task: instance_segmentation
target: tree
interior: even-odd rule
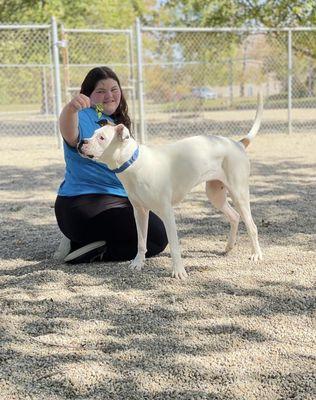
[[[270,28],[297,27],[301,26],[306,27],[316,25],[316,13],[315,0],[166,0],[163,6],[169,12],[169,20],[173,20],[175,25],[201,27],[265,27]],[[295,32],[292,37],[292,47],[294,55],[300,58],[300,65],[304,66],[300,72],[300,78],[302,81],[307,80],[308,91],[311,93],[314,87],[316,64],[316,31],[309,32]],[[268,41],[272,49],[275,46],[276,53],[282,51],[285,55],[287,51],[287,39],[285,33],[277,31],[268,35]],[[235,38],[233,42],[230,41],[230,48],[226,46],[218,47],[222,55],[226,53],[237,51],[237,47],[244,42],[247,34]],[[201,44],[201,51],[203,54],[203,44]],[[240,91],[243,92],[242,86]]]
[[[169,17],[175,20],[175,24],[189,26],[214,27],[227,26],[231,27],[246,26],[266,27],[303,26],[311,26],[316,24],[316,9],[314,0],[166,0],[163,4],[164,8],[169,10]]]
[[[145,12],[146,8],[154,4],[154,0],[94,0],[93,2],[86,0],[47,0],[0,0],[0,21],[3,23],[49,23],[52,15],[54,15],[58,21],[63,23],[69,28],[82,28],[86,27],[93,28],[128,28],[132,26],[137,16],[142,17]]]

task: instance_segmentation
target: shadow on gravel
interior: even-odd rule
[[[2,348],[0,352],[0,368],[12,378],[27,386],[20,388],[21,393],[30,393],[30,388],[43,397],[55,395],[71,399],[81,398],[96,399],[99,392],[109,397],[136,399],[242,399],[232,394],[231,387],[236,383],[237,375],[222,367],[217,372],[199,360],[210,360],[222,353],[232,358],[232,352],[252,351],[253,344],[276,343],[274,338],[257,330],[244,327],[242,323],[217,323],[213,310],[216,304],[216,315],[225,315],[235,321],[237,316],[265,316],[273,314],[307,315],[312,312],[313,301],[310,288],[270,281],[258,281],[258,289],[247,289],[219,280],[193,284],[174,298],[171,292],[162,292],[166,282],[162,282],[155,276],[147,277],[132,274],[123,264],[120,275],[109,266],[105,266],[101,276],[99,263],[79,266],[52,265],[43,262],[15,270],[15,275],[8,273],[5,288],[11,291],[11,296],[1,297],[1,309],[10,320],[19,320],[19,328],[15,333],[9,332],[4,319],[1,324]],[[261,385],[267,382],[278,389],[281,398],[293,398],[299,394],[312,393],[311,376],[293,373],[286,375],[277,370],[269,374],[251,377]],[[95,383],[93,376],[87,376],[83,364],[89,368],[92,362],[102,366],[103,381]],[[145,379],[149,387],[151,380],[165,382],[170,389],[141,389],[140,379]],[[133,305],[130,297],[119,297],[118,293],[126,293],[130,290],[135,291],[136,298],[144,292],[148,301]],[[82,274],[100,278],[98,282],[83,284],[77,278]],[[54,282],[65,293],[63,301],[54,299]],[[93,288],[97,291],[102,286],[104,294],[87,295],[82,291]],[[202,299],[210,305],[202,311],[193,306]],[[77,327],[90,326],[89,335]],[[16,361],[25,368],[12,368]],[[159,292],[159,303],[151,302]],[[195,390],[186,386],[194,382]],[[80,369],[80,379],[75,372],[76,368]],[[279,290],[277,296],[273,291],[277,285]],[[241,307],[230,308],[237,302]],[[249,308],[243,304],[255,304]],[[207,382],[208,390],[203,389]]]
[[[216,399],[238,399],[233,396],[227,397],[229,386],[235,382],[235,376],[227,371],[215,373],[199,363],[192,363],[191,357],[209,357],[218,352],[230,352],[237,346],[245,347],[250,342],[268,340],[261,333],[253,331],[248,331],[237,325],[227,326],[213,324],[207,328],[199,327],[195,311],[176,310],[169,304],[157,305],[132,306],[128,301],[114,302],[113,293],[108,296],[76,296],[73,291],[70,301],[53,301],[48,297],[41,300],[33,299],[28,301],[14,300],[5,300],[0,307],[12,318],[30,316],[33,321],[19,326],[29,348],[38,349],[33,355],[16,351],[4,351],[12,346],[16,348],[23,347],[23,342],[7,334],[5,324],[2,325],[3,339],[2,366],[5,370],[13,362],[19,359],[24,365],[28,365],[27,371],[23,369],[19,371],[19,381],[31,383],[34,390],[43,394],[56,394],[72,399],[81,394],[94,396],[103,390],[110,399],[115,392],[117,398],[142,399],[189,399],[201,396],[210,396],[210,392],[202,389],[205,382],[215,386],[225,387],[226,397],[213,393]],[[88,359],[89,363],[105,361],[107,370],[114,371],[115,377],[103,381],[94,386],[93,381],[89,384],[82,370],[83,382],[86,379],[86,387],[73,384],[66,369],[77,364],[79,369]],[[86,337],[73,329],[80,319],[82,325],[95,321],[105,321],[108,328]],[[145,370],[147,385],[153,379],[163,382],[167,381],[169,389],[161,389],[157,397],[145,389],[141,390],[139,382],[140,376]],[[193,381],[196,389],[178,389]],[[138,283],[134,288],[143,288],[143,283]],[[64,339],[63,345],[57,341],[59,337]],[[183,326],[183,331],[178,331],[178,326]],[[197,323],[186,327],[193,320]],[[32,288],[36,295],[36,284]],[[55,343],[47,339],[54,337]],[[30,386],[24,388],[27,394]],[[47,356],[38,354],[40,348],[40,354],[49,353]],[[77,334],[81,336],[78,341]]]
[[[288,283],[265,281],[258,281],[256,289],[243,288],[233,284],[225,282],[212,280],[208,282],[200,284],[194,295],[209,298],[217,297],[223,295],[228,303],[232,303],[238,299],[241,304],[237,311],[233,311],[232,314],[248,316],[265,316],[278,314],[289,315],[300,315],[305,314],[311,316],[316,308],[316,297],[314,291],[314,287],[310,287]]]
[[[64,172],[64,167],[60,164],[53,164],[45,167],[33,169],[7,166],[0,166],[0,173],[1,179],[0,186],[0,190],[5,190],[21,192],[21,200],[27,192],[39,192],[42,190],[56,192],[63,178]],[[1,201],[1,206],[6,203]]]

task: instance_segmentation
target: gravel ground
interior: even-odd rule
[[[259,135],[248,151],[252,162],[251,188],[253,213],[265,258],[261,263],[253,264],[249,261],[250,245],[244,226],[240,226],[238,243],[231,255],[223,256],[228,226],[222,215],[210,208],[202,187],[196,188],[176,210],[179,234],[189,279],[183,283],[172,279],[168,249],[160,256],[148,261],[145,270],[139,274],[130,272],[126,263],[64,265],[51,259],[59,240],[59,233],[55,223],[53,207],[56,189],[63,175],[63,160],[53,138],[35,137],[4,139],[5,149],[1,153],[1,224],[0,297],[1,305],[0,400],[129,399],[183,399],[272,400],[283,399],[310,400],[315,398],[315,349],[313,272],[315,265],[315,175],[316,155],[315,134]]]

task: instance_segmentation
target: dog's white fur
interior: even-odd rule
[[[227,252],[231,250],[235,244],[240,215],[245,224],[251,240],[252,250],[251,260],[256,261],[263,258],[258,239],[257,228],[252,218],[249,199],[249,162],[245,152],[245,148],[258,132],[263,112],[262,96],[259,95],[258,109],[254,124],[247,136],[239,142],[221,136],[197,136],[184,139],[171,144],[155,147],[143,145],[139,145],[139,156],[136,161],[125,170],[117,175],[124,187],[133,206],[137,228],[138,238],[138,252],[135,259],[131,263],[132,268],[139,271],[143,267],[145,259],[149,209],[161,218],[165,226],[169,242],[173,266],[172,276],[182,279],[187,276],[181,257],[174,214],[173,205],[181,201],[188,192],[195,186],[205,181],[207,196],[215,208],[222,211],[230,223],[230,231],[226,248]],[[95,131],[92,138],[81,142],[80,150],[83,155],[105,164],[111,169],[117,168],[130,159],[138,145],[124,125],[120,124],[116,126],[105,126]],[[228,191],[238,212],[233,209],[226,199]]]

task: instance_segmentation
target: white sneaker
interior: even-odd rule
[[[88,244],[74,251],[69,253],[64,259],[64,262],[73,263],[80,263],[87,262],[85,263],[96,261],[101,261],[102,257],[106,250],[106,242],[104,241],[97,241]]]
[[[57,249],[54,253],[53,258],[58,261],[62,261],[69,253],[71,249],[71,243],[69,239],[65,236],[62,234],[61,240],[59,245]]]

